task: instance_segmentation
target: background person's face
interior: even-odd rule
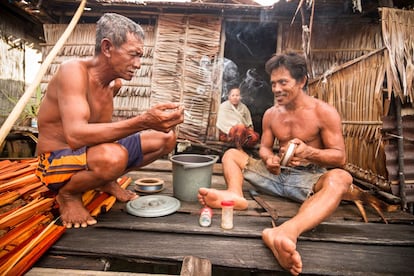
[[[234,105],[238,105],[240,102],[241,97],[240,94],[240,90],[237,88],[232,89],[229,93],[228,100],[229,98],[230,103]]]

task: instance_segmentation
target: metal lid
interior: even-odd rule
[[[142,196],[134,200],[130,201],[126,204],[126,208],[127,212],[133,215],[143,217],[158,217],[168,215],[173,213],[177,211],[180,207],[180,201],[173,197],[161,195],[149,195],[147,196]]]

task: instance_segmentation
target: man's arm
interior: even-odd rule
[[[262,121],[262,131],[261,142],[259,152],[259,154],[262,160],[266,165],[267,169],[274,174],[280,174],[280,157],[273,152],[273,148],[275,137],[272,130],[271,126],[271,122],[273,118],[272,112],[275,112],[273,107],[265,111]]]
[[[138,116],[126,120],[115,122],[111,122],[112,112],[112,101],[106,101],[101,99],[112,98],[114,91],[102,89],[103,96],[95,100],[101,101],[100,106],[102,110],[100,114],[101,118],[93,120],[100,122],[94,123],[90,123],[91,117],[90,103],[87,101],[90,96],[90,91],[88,76],[85,66],[74,62],[69,64],[61,65],[58,89],[57,93],[59,104],[59,111],[61,115],[65,138],[68,144],[72,148],[77,148],[87,145],[93,145],[108,142],[112,142],[136,132],[147,129],[152,129],[167,132],[175,126],[183,121],[183,108],[176,104],[171,103],[158,105]],[[167,109],[175,110],[167,113]],[[104,94],[109,92],[109,95]]]
[[[317,148],[307,145],[298,139],[291,140],[298,145],[295,151],[295,158],[291,158],[293,163],[297,158],[304,159],[308,161],[322,166],[333,167],[341,167],[345,165],[346,161],[346,156],[345,145],[342,130],[342,125],[340,115],[334,107],[324,102],[319,104],[315,110],[316,110],[320,126],[320,137],[322,145],[322,148]]]

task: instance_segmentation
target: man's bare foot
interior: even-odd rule
[[[299,253],[296,249],[296,239],[292,240],[287,234],[286,236],[282,229],[283,225],[282,227],[269,228],[265,229],[262,233],[262,238],[265,244],[270,248],[281,267],[287,270],[293,275],[299,275],[302,271],[302,262],[301,257]]]
[[[248,205],[247,201],[244,197],[237,194],[231,191],[225,190],[220,190],[204,188],[199,188],[198,199],[200,204],[208,206],[212,208],[221,208],[221,201],[226,200],[233,200],[235,203],[234,209],[240,210],[247,209]]]
[[[62,222],[64,226],[68,228],[73,228],[86,227],[90,225],[96,224],[97,222],[90,214],[84,206],[82,202],[81,196],[78,196],[60,192],[56,197],[56,199],[59,205],[59,209]]]
[[[121,188],[121,187],[117,182],[113,181],[105,185],[100,188],[101,191],[112,195],[116,197],[116,199],[122,202],[125,202],[138,198],[138,195],[132,191]]]

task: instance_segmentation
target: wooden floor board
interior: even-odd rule
[[[125,203],[116,203],[109,213],[98,216],[98,224],[84,229],[68,229],[48,252],[49,256],[79,256],[89,260],[103,258],[131,261],[135,263],[168,264],[180,265],[187,255],[210,260],[212,266],[237,271],[257,272],[261,275],[274,275],[283,271],[268,248],[264,244],[261,238],[261,233],[264,228],[271,227],[271,217],[248,195],[252,186],[246,182],[242,190],[249,204],[248,210],[235,212],[233,230],[224,230],[220,229],[220,210],[214,209],[212,226],[204,228],[198,225],[200,206],[198,202],[181,202],[181,207],[175,214],[157,218],[144,218],[131,215],[125,211]],[[414,275],[414,266],[410,264],[414,258],[414,216],[405,212],[385,212],[385,216],[392,222],[399,223],[384,224],[376,213],[368,206],[366,210],[370,223],[363,223],[358,210],[353,203],[343,202],[329,218],[314,229],[299,236],[297,247],[302,257],[304,268],[304,275]],[[165,160],[156,162],[140,171],[128,174],[133,180],[149,177],[156,177],[164,180],[165,184],[160,194],[173,196],[171,162]],[[279,217],[277,224],[282,223],[296,214],[300,204],[282,198],[265,195],[260,196],[273,208],[277,210]],[[220,164],[215,164],[211,187],[219,189],[226,188]],[[135,190],[132,183],[128,189]],[[46,253],[43,262],[49,257]]]

